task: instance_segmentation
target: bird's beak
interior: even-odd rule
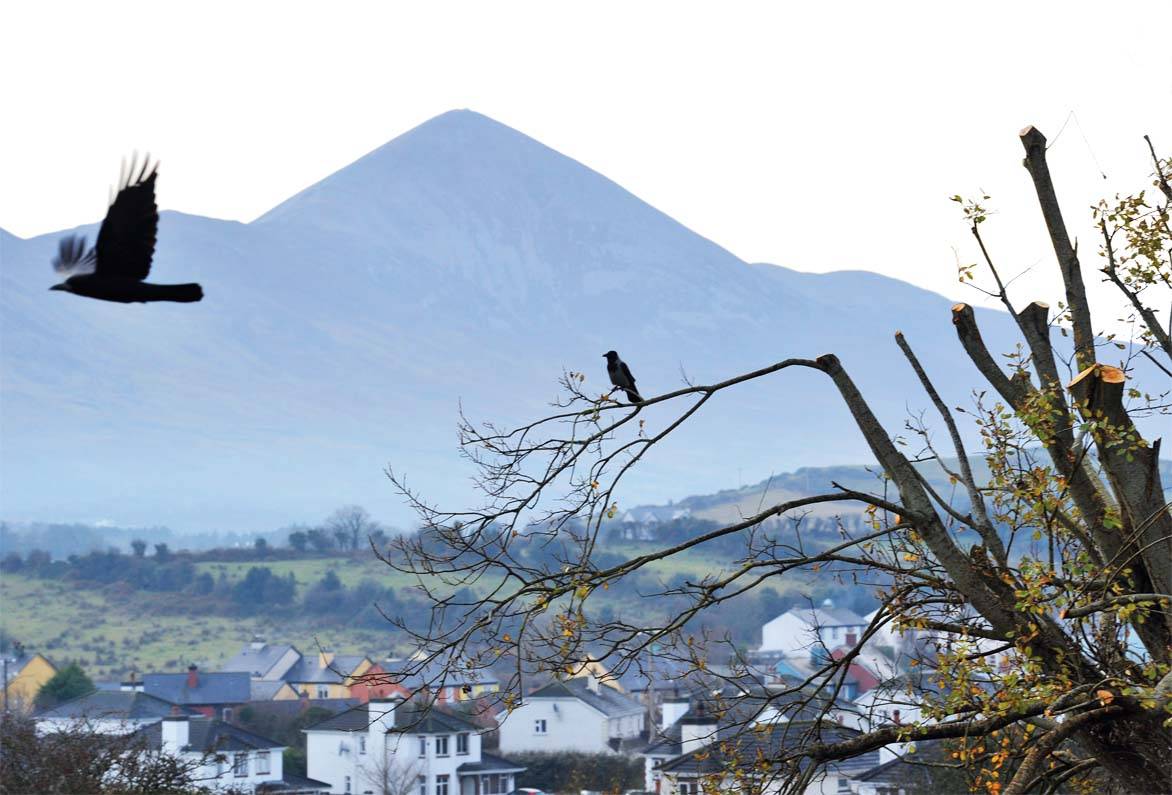
[[[58,284],[49,288],[50,291],[68,291],[68,288],[63,284]]]

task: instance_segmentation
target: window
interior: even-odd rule
[[[436,778],[435,795],[449,795],[449,775],[445,774],[435,776]]]
[[[248,753],[238,753],[234,755],[233,766],[233,773],[235,777],[246,777],[248,774]]]
[[[547,723],[546,719],[536,719],[535,721],[534,730],[535,734],[543,735],[547,733]]]
[[[501,795],[507,791],[506,789],[508,777],[500,774],[481,775],[480,788],[481,795]]]
[[[679,782],[677,789],[679,795],[693,795],[693,784],[690,782]]]
[[[417,780],[418,782],[418,789],[419,795],[427,795],[426,776],[419,776]]]
[[[449,737],[445,735],[435,737],[435,755],[441,757],[445,757],[449,755]]]
[[[233,714],[232,708],[226,707],[222,709],[221,718],[223,722],[231,722]]]
[[[351,777],[347,775],[344,778],[344,792],[348,794],[352,792],[351,785]]]
[[[419,739],[420,746],[419,747],[419,757],[426,757],[427,753],[427,738],[422,735]]]
[[[367,754],[367,737],[364,735],[359,735],[359,754]]]
[[[459,755],[467,755],[469,752],[469,734],[467,733],[456,734],[456,753]]]
[[[270,761],[270,751],[261,751],[257,753],[256,762],[256,768],[255,772],[258,774],[268,774],[271,772]]]
[[[317,685],[316,690],[316,698],[321,699],[325,699],[329,697],[329,690],[328,685]]]

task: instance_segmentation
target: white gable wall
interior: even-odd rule
[[[762,625],[762,644],[759,651],[780,653],[786,656],[798,656],[807,653],[815,641],[815,635],[812,626],[793,612],[787,612]]]
[[[556,699],[536,698],[526,701],[503,718],[499,731],[501,753],[506,755],[511,752],[532,751],[580,751],[586,753],[597,753],[609,751],[610,726],[608,717],[575,698]],[[536,722],[545,720],[546,734],[536,732]]]

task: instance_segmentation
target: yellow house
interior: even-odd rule
[[[361,655],[337,655],[329,651],[323,651],[315,656],[303,656],[285,676],[285,681],[292,685],[297,693],[307,692],[310,699],[341,698],[348,698],[352,696],[350,688],[358,678],[368,671],[373,663],[368,657]]]
[[[27,712],[31,711],[35,697],[42,686],[57,673],[56,667],[45,657],[39,653],[29,654],[19,649],[15,660],[6,657],[6,679],[3,697],[5,708],[15,711]]]

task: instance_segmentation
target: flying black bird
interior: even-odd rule
[[[627,365],[619,357],[616,351],[612,350],[603,355],[607,360],[607,369],[612,385],[624,391],[629,401],[633,404],[638,404],[644,402],[637,390],[635,379]]]
[[[149,157],[137,174],[134,160],[120,181],[120,187],[99,230],[96,246],[86,252],[84,237],[71,235],[62,239],[52,265],[58,273],[69,274],[65,281],[50,288],[92,298],[123,303],[164,301],[193,302],[202,300],[203,292],[199,284],[158,285],[143,281],[149,273],[157,236],[158,214],[155,198],[155,185],[158,163],[149,166]]]

